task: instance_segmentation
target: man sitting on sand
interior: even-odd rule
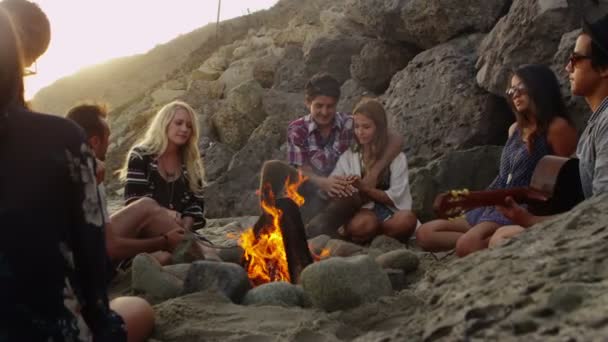
[[[337,105],[340,98],[340,82],[326,73],[313,76],[305,85],[305,103],[310,113],[291,122],[287,130],[288,154],[286,162],[276,160],[268,161],[263,165],[261,175],[261,187],[269,185],[274,194],[281,194],[287,176],[294,182],[297,177],[298,170],[309,179],[298,190],[305,198],[305,203],[301,210],[304,222],[307,223],[307,234],[309,238],[322,234],[337,236],[337,228],[348,221],[357,210],[359,205],[353,184],[354,180],[348,177],[338,176],[330,176],[341,154],[347,150],[354,142],[354,128],[353,119],[350,114],[336,112]],[[375,187],[380,174],[401,151],[403,138],[390,132],[387,147],[379,161],[372,167],[361,181]],[[326,208],[330,202],[334,209]],[[316,215],[324,209],[326,214]],[[260,189],[263,201],[265,192]]]

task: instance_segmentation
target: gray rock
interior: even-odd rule
[[[413,210],[417,215],[420,221],[425,222],[436,217],[433,211],[433,202],[437,194],[450,190],[457,189],[482,190],[486,188],[498,174],[498,170],[502,148],[498,146],[484,146],[462,151],[451,152],[423,167],[410,169],[409,179],[411,186],[411,192],[413,200]]]
[[[405,248],[405,245],[396,239],[385,235],[379,235],[374,238],[370,244],[369,248],[379,250],[384,253]]]
[[[280,63],[280,59],[278,56],[271,55],[260,58],[256,61],[253,68],[253,78],[264,88],[270,88],[274,85],[275,79],[275,71]]]
[[[547,307],[548,307],[556,311],[560,311],[569,312],[574,310],[583,304],[584,299],[588,297],[588,293],[583,286],[577,285],[564,285],[566,286],[561,286],[556,289],[552,291],[548,298]]]
[[[256,122],[251,118],[244,116],[233,108],[225,106],[221,108],[211,118],[214,127],[218,135],[220,141],[236,151],[240,150],[245,144],[251,134],[257,126]]]
[[[207,182],[215,180],[223,174],[228,168],[234,154],[234,152],[228,145],[221,143],[212,143],[201,153],[203,154],[202,158],[205,175],[205,179]]]
[[[290,45],[285,47],[285,53],[283,57],[279,62],[278,66],[275,71],[274,89],[289,92],[300,92],[303,90],[308,78],[305,73],[305,66],[304,55],[301,48],[294,45]]]
[[[418,268],[420,262],[417,255],[405,249],[400,249],[402,250],[397,250],[386,253],[379,256],[375,259],[378,264],[385,269],[397,269],[402,270],[405,274],[410,273],[414,271]]]
[[[266,117],[262,102],[264,91],[261,85],[256,80],[250,80],[240,84],[228,92],[227,99],[228,103],[238,112],[252,121],[257,125],[261,123]]]
[[[255,59],[253,58],[246,58],[233,62],[222,74],[219,79],[225,86],[225,90],[229,91],[242,83],[253,79],[253,70]]]
[[[391,282],[386,274],[377,263],[367,256],[355,256],[347,258],[332,258],[312,264],[305,268],[301,275],[301,280],[305,293],[309,295],[315,307],[328,311],[342,310],[352,308],[367,302],[374,301],[380,297],[390,295],[392,291]]]
[[[302,289],[296,286],[286,282],[273,282],[261,285],[247,292],[242,303],[244,305],[268,305],[290,307],[298,306],[303,307],[304,303],[303,297],[304,293]]]
[[[331,239],[326,243],[325,248],[328,249],[329,253],[332,257],[347,257],[361,253],[365,250],[362,246],[346,241],[335,239]]]
[[[198,261],[192,263],[184,283],[183,294],[187,294],[200,291],[212,290],[216,290],[224,294],[234,302],[239,303],[245,294],[250,289],[250,284],[247,273],[243,268],[235,264],[223,262]]]
[[[388,87],[392,78],[396,73],[404,68],[408,63],[419,51],[413,48],[408,48],[395,44],[390,44],[375,40],[367,43],[362,49],[359,55],[353,57],[350,71],[353,79],[365,88],[375,93],[383,93]]]
[[[351,77],[350,72],[351,58],[359,54],[366,41],[364,38],[353,36],[338,36],[332,37],[322,36],[314,42],[305,56],[305,75],[308,78],[320,72],[325,72],[330,74],[338,80],[342,84]]]
[[[218,253],[219,257],[223,260],[221,261],[233,263],[238,265],[242,265],[243,260],[244,250],[240,247],[236,247],[234,248],[224,249],[220,249]]]
[[[603,10],[590,5],[591,0],[582,0],[577,2],[536,0],[514,0],[507,15],[501,18],[484,40],[479,48],[480,56],[477,65],[477,81],[480,86],[496,95],[502,95],[508,80],[508,76],[511,70],[520,65],[530,63],[539,63],[550,64],[559,44],[563,34],[580,27],[580,18],[593,12],[605,12],[605,8]],[[604,7],[608,5],[604,3]]]
[[[369,91],[360,85],[354,79],[349,79],[342,85],[341,90],[341,96],[338,105],[337,109],[339,112],[350,113],[353,111],[355,106],[365,97],[376,97],[376,94]]]
[[[415,57],[404,70],[395,75],[388,90],[383,96],[391,128],[407,137],[405,151],[410,167],[418,166],[452,151],[479,145],[495,144],[500,146],[506,141],[508,128],[514,120],[511,110],[504,99],[485,92],[475,84],[474,77],[475,49],[484,36],[476,34],[454,40],[423,52]]]
[[[163,266],[162,269],[166,272],[170,274],[183,281],[186,277],[188,272],[191,265],[189,264],[175,264],[171,265]]]
[[[181,294],[183,287],[183,281],[169,272],[165,272],[159,263],[151,256],[147,254],[139,254],[133,259],[132,266],[132,289],[137,292],[142,293],[152,300],[157,301],[163,301],[168,299],[177,297]]]
[[[313,255],[317,255],[318,256],[321,254],[322,250],[326,248],[327,245],[331,238],[329,236],[325,235],[320,235],[308,240],[308,245],[310,250]]]
[[[202,251],[196,243],[197,239],[195,235],[191,233],[186,233],[185,237],[175,249],[172,253],[172,262],[175,264],[181,264],[190,263],[194,261],[200,260],[204,260],[205,257]]]
[[[403,270],[399,269],[397,269],[385,268],[384,270],[387,275],[388,276],[391,283],[391,285],[394,291],[399,291],[405,288],[406,286],[406,280],[405,275]]]

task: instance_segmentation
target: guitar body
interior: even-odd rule
[[[530,187],[526,188],[518,188],[484,191],[451,191],[440,194],[435,198],[434,209],[439,217],[446,218],[461,215],[464,211],[479,207],[499,205],[504,204],[506,197],[513,197],[516,202],[528,205],[528,210],[535,215],[543,216],[561,213],[569,210],[584,199],[580,179],[578,165],[578,159],[572,159],[554,156],[546,156],[541,159],[536,167],[531,180]]]

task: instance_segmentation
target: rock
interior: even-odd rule
[[[561,286],[556,289],[552,291],[548,298],[547,306],[555,311],[570,312],[582,305],[585,298],[588,297],[588,294],[584,287],[579,285],[564,285],[566,286]]]
[[[514,120],[512,112],[504,99],[485,92],[476,85],[474,79],[475,48],[483,37],[482,35],[470,35],[435,47],[416,56],[405,69],[394,76],[388,90],[383,97],[391,128],[407,137],[405,144],[405,151],[410,167],[418,166],[452,151],[479,145],[502,144],[506,141],[508,128]]]
[[[424,0],[396,1],[368,0],[351,0],[347,6],[347,17],[363,25],[366,32],[412,44],[424,49],[428,49],[460,35],[475,32],[488,32],[511,3],[507,0],[492,1]]]
[[[361,101],[363,97],[367,96],[372,97],[376,97],[375,94],[367,90],[360,85],[354,79],[348,79],[341,87],[341,95],[340,100],[337,108],[339,112],[350,113],[354,110],[355,106]]]
[[[326,311],[343,310],[359,306],[364,303],[374,301],[383,296],[391,295],[392,291],[391,283],[385,272],[368,256],[356,256],[347,258],[330,258],[310,265],[301,272],[301,280],[305,293],[311,298],[313,305]]]
[[[386,253],[379,256],[375,259],[380,266],[385,269],[397,269],[402,270],[405,274],[410,273],[414,271],[418,268],[420,262],[417,255],[405,249],[400,249],[402,250],[397,250]]]
[[[243,58],[251,52],[250,48],[246,46],[238,46],[233,52],[233,56],[234,60],[238,60]]]
[[[228,146],[232,149],[238,151],[244,146],[251,134],[257,126],[257,125],[253,119],[243,115],[231,107],[222,107],[216,114],[211,117],[212,122],[220,141]]]
[[[366,41],[364,38],[349,36],[339,36],[331,37],[323,36],[314,41],[310,49],[305,56],[305,74],[307,79],[318,73],[325,72],[330,74],[338,80],[341,84],[351,77],[350,72],[351,58],[359,54]]]
[[[284,55],[279,62],[275,72],[274,87],[275,89],[287,92],[302,92],[308,79],[305,73],[305,68],[304,57],[301,47],[290,45],[285,47],[285,51]]]
[[[246,58],[234,62],[230,65],[228,69],[223,72],[219,79],[225,86],[225,90],[229,91],[242,83],[253,79],[253,67],[255,59],[250,58]]]
[[[202,66],[198,69],[193,71],[191,75],[191,76],[193,80],[208,81],[214,81],[218,79],[221,75],[222,73],[223,72],[209,67],[207,66]]]
[[[294,93],[285,92],[274,89],[264,92],[263,101],[264,110],[268,115],[270,117],[277,117],[283,122],[287,122],[287,124],[291,121],[299,117],[307,114],[308,110],[304,103],[305,97],[302,92]],[[283,130],[287,131],[287,126],[285,126]]]
[[[247,293],[243,299],[243,305],[268,305],[290,307],[298,306],[303,307],[304,305],[303,299],[304,293],[302,289],[296,286],[286,282],[273,282],[261,285],[247,292]]]
[[[388,268],[387,270],[385,267],[384,271],[387,275],[391,283],[391,285],[394,291],[399,291],[405,288],[406,286],[406,281],[404,273],[404,271],[400,269],[392,269]]]
[[[589,6],[591,0],[582,0],[578,2],[537,0],[514,0],[508,13],[498,21],[492,30],[485,38],[479,48],[480,55],[477,64],[477,83],[483,88],[495,94],[502,96],[511,70],[523,64],[533,63],[550,64],[559,44],[563,34],[580,27],[580,18],[591,12],[603,12],[595,6]],[[582,10],[588,5],[588,10]]]
[[[383,93],[388,87],[392,78],[396,73],[404,68],[408,63],[418,52],[416,49],[403,47],[396,44],[391,44],[375,40],[367,43],[362,49],[359,55],[353,56],[350,71],[352,78],[365,88],[375,93]]]
[[[209,99],[215,100],[222,99],[224,92],[224,84],[218,81],[197,80],[193,79],[190,83],[187,91],[184,97],[187,102],[193,106],[197,103],[210,100]]]
[[[186,277],[190,267],[190,264],[184,264],[186,263],[182,264],[176,264],[164,266],[162,268],[164,271],[170,274],[183,281]]]
[[[163,88],[173,90],[187,90],[186,83],[183,79],[175,79],[167,82],[163,85]]]
[[[261,123],[266,118],[262,102],[264,91],[258,82],[254,80],[250,80],[242,83],[231,90],[227,96],[227,100],[230,106],[238,112],[249,119],[257,125]]]
[[[202,158],[205,175],[205,179],[207,182],[215,180],[224,173],[227,169],[234,154],[234,151],[227,145],[220,143],[213,143],[204,150]]]
[[[374,238],[370,244],[369,249],[376,249],[381,251],[385,253],[396,250],[404,249],[405,245],[399,241],[391,237],[384,235],[379,235]]]
[[[153,98],[154,105],[163,105],[176,99],[185,94],[187,92],[184,90],[177,90],[165,89],[161,88],[155,91],[151,94],[152,100]]]
[[[182,291],[183,285],[183,281],[171,273],[165,272],[159,263],[150,254],[139,254],[133,259],[132,266],[132,289],[137,292],[145,294],[147,298],[149,298],[154,301],[163,301],[172,298],[178,297]]]
[[[421,222],[425,222],[435,217],[433,210],[433,202],[437,194],[455,189],[483,190],[490,184],[497,175],[502,150],[501,146],[485,146],[483,147],[476,147],[468,150],[452,152],[434,161],[423,167],[410,169],[409,179],[411,192],[413,200],[413,209]]]
[[[250,285],[247,273],[242,267],[231,263],[222,262],[200,261],[195,261],[191,266],[184,282],[183,294],[187,294],[200,291],[216,290],[230,298],[234,303],[239,303],[245,294],[249,290]]]
[[[280,58],[276,56],[271,55],[260,58],[256,61],[253,68],[253,78],[264,88],[270,88],[274,85],[275,79],[275,71],[280,63]]]
[[[345,10],[344,6],[335,6],[329,9],[321,11],[320,16],[320,21],[324,34],[329,35],[333,35],[340,34],[352,36],[353,35],[359,35],[363,30],[360,24],[354,22],[345,15]]]
[[[191,233],[186,233],[184,238],[175,249],[172,254],[172,262],[175,264],[190,263],[194,261],[201,260],[205,259],[204,255],[196,243],[198,241],[195,235]]]
[[[364,249],[362,246],[349,242],[335,239],[331,239],[326,243],[325,248],[329,250],[329,254],[334,257],[348,257],[353,255],[358,254],[364,251]]]
[[[238,246],[234,248],[224,249],[220,249],[218,253],[219,257],[223,260],[221,261],[233,263],[238,265],[242,265],[243,261],[244,250],[240,247]]]
[[[308,240],[308,243],[309,249],[313,255],[320,256],[322,252],[326,247],[331,238],[327,235],[320,235]]]

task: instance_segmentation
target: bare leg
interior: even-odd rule
[[[155,324],[155,314],[149,303],[138,297],[120,297],[110,301],[110,308],[121,316],[127,327],[128,342],[144,342],[151,334]]]
[[[159,236],[176,228],[180,228],[179,223],[173,218],[167,214],[167,210],[161,206],[153,199],[145,197],[136,201],[123,208],[110,217],[112,223],[113,233],[118,236],[130,238],[146,238]]]
[[[500,226],[500,225],[494,222],[481,222],[476,225],[459,238],[456,244],[456,256],[462,257],[477,251],[487,248],[490,238]]]
[[[526,230],[522,226],[512,225],[510,226],[504,226],[500,228],[494,233],[490,239],[489,243],[489,247],[492,248],[500,245],[510,238],[521,233]]]
[[[455,248],[458,239],[466,233],[470,228],[470,226],[464,218],[459,218],[452,221],[444,220],[433,220],[422,225],[416,232],[416,243],[424,250],[432,252],[446,251]]]
[[[386,235],[402,241],[406,240],[412,235],[415,230],[417,223],[417,218],[413,212],[408,210],[402,210],[393,214],[391,218],[381,224],[382,232]]]
[[[366,209],[360,209],[350,221],[346,224],[346,230],[348,234],[354,242],[359,243],[364,243],[370,240],[377,235],[380,230],[380,223],[377,218],[373,211]]]

